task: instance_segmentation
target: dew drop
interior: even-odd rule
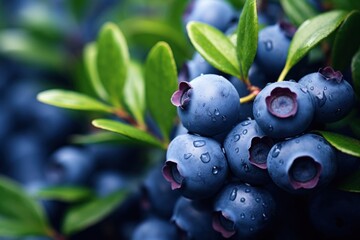
[[[239,153],[239,148],[235,148],[235,152],[238,153]]]
[[[214,110],[214,115],[217,116],[221,115],[220,114],[219,110],[217,109]]]
[[[208,110],[207,109],[207,114],[208,116],[212,116],[212,113]]]
[[[264,213],[262,214],[263,220],[267,221],[268,220],[268,216]]]
[[[209,153],[207,152],[202,154],[201,154],[200,158],[203,163],[207,163],[211,161],[210,160],[211,158]]]
[[[244,129],[242,132],[243,135],[246,135],[248,131],[247,129]]]
[[[321,149],[322,147],[319,143],[317,146],[318,149]]]
[[[216,175],[219,173],[219,168],[215,166],[213,166],[212,171],[213,174]]]
[[[319,107],[325,106],[323,105],[325,104],[327,99],[325,94],[326,93],[322,92],[323,93],[316,96]]]
[[[250,193],[251,191],[251,189],[247,188],[245,190],[246,193]]]
[[[235,188],[231,191],[229,199],[232,201],[234,201],[236,199],[237,195],[237,188]]]
[[[249,172],[250,170],[249,166],[247,164],[243,164],[242,166],[245,172]]]
[[[243,126],[247,126],[252,122],[248,121],[244,121],[240,124]]]
[[[226,121],[227,119],[225,115],[223,115],[222,118],[223,121]]]
[[[341,109],[339,108],[338,108],[335,113],[337,115],[339,115],[341,113]]]
[[[308,92],[307,88],[303,87],[300,88],[302,92],[307,93]]]
[[[253,231],[255,230],[251,227],[250,226],[249,231],[253,232],[251,231]]]
[[[297,139],[296,138],[295,143],[300,143],[300,141],[301,140]]]
[[[242,197],[240,200],[240,202],[244,203],[245,202],[245,198]]]
[[[257,111],[256,116],[258,118],[260,118],[261,114],[260,111]]]
[[[271,40],[266,40],[265,42],[264,40],[264,45],[266,50],[269,51],[271,51],[273,48],[273,44]]]
[[[204,140],[197,140],[193,142],[193,146],[196,147],[202,147],[206,145],[206,141]]]
[[[255,220],[255,215],[251,215],[251,220],[255,221],[253,220]]]
[[[243,213],[241,213],[240,216],[243,220],[245,218],[245,214]]]
[[[314,90],[314,86],[311,86],[310,89],[312,92]]]
[[[273,151],[272,152],[271,156],[274,158],[276,158],[280,153],[281,149],[281,145],[276,145]]]
[[[235,142],[239,141],[240,137],[240,136],[241,135],[238,134],[234,135],[234,142]]]
[[[283,165],[284,164],[284,160],[282,159],[280,159],[279,162],[280,165]]]
[[[185,155],[184,153],[184,158],[187,159],[188,159],[193,155],[190,153],[186,153]]]
[[[328,87],[324,86],[324,90],[327,90],[327,88]]]
[[[271,132],[273,131],[273,127],[270,123],[270,125],[268,125],[268,131]]]
[[[260,202],[260,198],[256,198],[255,200],[256,202]]]
[[[266,208],[268,206],[266,202],[264,202],[263,201],[262,206]]]
[[[216,118],[214,117],[211,118],[212,122],[216,122]]]
[[[332,93],[331,95],[330,93],[329,97],[329,101],[333,101],[334,98]]]

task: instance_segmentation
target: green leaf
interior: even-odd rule
[[[303,22],[296,32],[289,47],[287,59],[285,66],[280,75],[277,81],[282,81],[291,68],[297,63],[313,48],[321,41],[334,32],[343,21],[348,13],[340,10],[334,10],[320,14],[315,17]]]
[[[332,64],[331,64],[333,68],[342,71],[347,70],[348,66],[350,66],[351,62],[353,56],[360,47],[360,33],[358,29],[360,25],[360,11],[351,11],[348,15],[344,21],[339,28],[334,41],[331,54],[332,58]]]
[[[87,188],[83,187],[69,186],[57,186],[53,187],[49,187],[43,188],[39,190],[34,194],[36,198],[57,200],[67,202],[72,202],[81,201],[93,197],[93,194],[91,190]]]
[[[108,93],[111,101],[113,105],[117,107],[122,106],[121,102],[121,97],[123,93],[125,81],[127,77],[127,71],[129,63],[129,56],[128,47],[125,39],[121,31],[118,26],[113,23],[108,23],[104,24],[100,31],[99,36],[97,40],[97,63],[98,71],[99,75],[104,87]]]
[[[0,208],[0,236],[20,236],[29,234],[38,235],[49,235],[51,231],[47,221],[45,213],[38,203],[32,198],[15,182],[5,177],[0,177],[0,191],[1,195]]]
[[[360,172],[359,170],[347,177],[343,180],[338,183],[337,186],[340,189],[346,191],[360,193]]]
[[[226,36],[219,30],[211,26],[204,23],[192,21],[187,24],[187,28],[188,34],[192,44],[195,48],[200,54],[206,60],[213,66],[219,70],[225,73],[241,78],[239,65],[237,57],[236,47],[232,43],[230,39]]]
[[[359,98],[360,96],[360,48],[359,48],[356,54],[353,56],[351,64],[351,69],[352,73],[353,83],[355,92]]]
[[[134,62],[130,62],[128,70],[129,72],[124,88],[124,97],[123,101],[124,101],[126,106],[135,118],[140,125],[145,125],[145,121],[144,118],[146,105],[145,100],[145,82],[141,65]]]
[[[93,133],[86,135],[76,135],[72,136],[71,141],[72,143],[77,144],[95,144],[108,143],[125,144],[129,144],[133,145],[137,142],[126,136],[111,132],[105,131],[98,131],[100,132]]]
[[[241,78],[239,78],[244,80],[248,78],[248,72],[254,60],[256,54],[258,42],[258,24],[257,11],[256,0],[246,0],[245,4],[241,14],[237,31],[237,42],[236,47],[238,60],[239,62]]]
[[[77,110],[96,111],[112,113],[113,109],[109,106],[108,106],[97,100],[87,95],[72,91],[66,90],[56,89],[52,89],[41,92],[37,95],[37,99],[42,102],[59,107],[64,108]]]
[[[132,139],[138,142],[162,148],[166,148],[162,142],[152,135],[144,131],[130,125],[117,121],[106,119],[96,119],[92,121],[92,124],[96,127],[123,135]]]
[[[316,16],[318,14],[316,10],[305,0],[280,0],[281,5],[286,15],[294,25],[299,26],[306,20]]]
[[[334,133],[326,131],[315,131],[321,134],[330,144],[340,151],[353,156],[360,157],[360,140],[347,136],[336,133]]]
[[[103,100],[107,101],[109,98],[108,94],[105,89],[99,77],[98,71],[97,68],[97,50],[96,43],[90,43],[85,46],[84,51],[84,62],[87,73],[91,84],[96,94]]]
[[[176,108],[172,105],[170,100],[172,95],[177,90],[177,72],[176,65],[170,46],[164,42],[158,42],[151,50],[146,61],[145,69],[146,89],[146,101],[148,104],[149,111],[157,124],[165,141],[169,141],[170,132],[174,125],[174,120],[177,114]]]
[[[102,198],[96,198],[83,204],[75,206],[69,209],[69,211],[65,214],[63,226],[63,232],[70,235],[95,224],[103,219],[125,200],[129,193],[127,190],[123,190],[114,193],[106,197]]]
[[[357,9],[355,10],[360,10],[360,1],[356,0],[328,0],[331,5],[336,9],[341,9],[351,11]]]

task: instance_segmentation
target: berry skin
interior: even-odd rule
[[[269,84],[259,92],[254,101],[253,106],[253,110],[254,118],[259,126],[265,133],[267,135],[273,138],[284,138],[294,136],[302,133],[309,127],[313,120],[314,112],[314,106],[311,95],[309,93],[303,86],[298,83],[291,81],[283,81]]]
[[[284,68],[291,40],[296,30],[293,26],[285,22],[281,22],[276,24],[268,26],[259,31],[258,40],[258,44],[256,56],[255,61],[264,72],[269,76],[273,77],[277,77]]]
[[[354,105],[355,101],[355,96],[354,91],[351,85],[344,79],[342,74],[338,71],[334,71],[331,67],[325,67],[317,72],[306,75],[298,81],[298,82],[306,87],[311,94],[314,100],[315,106],[315,120],[319,122],[326,123],[334,122],[339,120],[346,116],[351,110]]]
[[[229,133],[224,142],[224,147],[228,161],[229,166],[233,175],[242,181],[251,184],[266,184],[270,179],[266,169],[267,167],[266,162],[268,153],[273,145],[273,141],[262,132],[255,120],[245,120],[233,128]]]
[[[308,133],[301,136],[283,141],[278,143],[273,146],[268,155],[267,161],[269,174],[275,184],[287,191],[291,193],[305,193],[317,189],[330,183],[335,176],[337,167],[336,160],[336,152],[324,138],[318,135],[310,133]]]
[[[189,134],[184,134],[176,137],[170,143],[166,155],[166,161],[163,170],[163,175],[167,181],[171,183],[172,189],[179,189],[182,195],[188,198],[195,199],[206,198],[215,194],[222,186],[227,176],[228,170],[228,166],[226,158],[220,144],[216,141],[212,139],[200,136]]]
[[[135,228],[133,234],[132,232],[131,240],[165,240],[174,239],[174,240],[178,239],[176,226],[169,222],[169,221],[156,217],[148,217],[148,218],[139,223]]]
[[[205,136],[214,136],[229,130],[239,122],[239,117],[240,105],[239,96],[234,86],[226,79],[220,75],[210,74],[204,74],[194,79],[190,82],[186,82],[184,81],[179,83],[179,89],[173,95],[171,99],[173,105],[178,106],[178,115],[184,127],[188,129],[189,132],[199,134]]]
[[[228,238],[234,236],[238,239],[245,239],[258,237],[271,223],[273,219],[275,211],[275,202],[272,196],[264,189],[252,186],[239,182],[234,182],[228,184],[219,192],[214,201],[214,209],[215,213],[213,217],[213,226],[215,230],[221,233],[223,237]]]
[[[187,8],[183,17],[184,26],[191,21],[196,21],[204,23],[212,26],[224,32],[231,24],[238,19],[238,14],[232,6],[227,1],[219,0],[191,0]]]
[[[211,201],[203,200],[192,200],[184,197],[180,197],[176,203],[171,220],[175,224],[179,230],[180,234],[180,239],[203,240],[203,239],[212,240],[218,240],[222,239],[221,235],[213,229],[212,224],[212,219],[213,211]]]

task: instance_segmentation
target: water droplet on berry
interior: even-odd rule
[[[245,121],[240,124],[243,126],[247,126],[252,122],[250,121]]]
[[[243,213],[241,213],[240,216],[243,220],[245,218],[245,214]]]
[[[214,166],[213,165],[212,172],[215,176],[216,175],[220,172],[219,171],[218,167]]]
[[[314,86],[311,86],[310,89],[312,92],[314,90]]]
[[[247,164],[243,164],[243,166],[242,166],[245,172],[249,172],[250,170],[249,166]]]
[[[300,143],[300,141],[301,140],[297,139],[296,138],[295,143]]]
[[[214,115],[217,116],[221,115],[220,114],[219,110],[217,109],[214,110]]]
[[[262,214],[263,220],[267,221],[268,220],[268,216],[264,213]]]
[[[273,131],[273,127],[270,123],[270,125],[268,125],[268,131],[271,132]]]
[[[239,153],[239,148],[235,148],[235,152],[238,153]]]
[[[251,189],[247,188],[245,190],[246,193],[250,193],[251,191]]]
[[[234,142],[235,142],[239,141],[240,137],[240,136],[241,135],[238,134],[234,135]]]
[[[222,118],[223,121],[226,121],[227,119],[225,115],[223,115]]]
[[[260,202],[260,198],[256,198],[255,200],[256,202]]]
[[[197,140],[193,142],[193,146],[196,147],[202,147],[206,145],[206,141],[204,140]]]
[[[245,202],[245,198],[242,197],[240,200],[240,202],[244,203]]]
[[[323,93],[316,96],[317,98],[317,100],[319,107],[325,106],[323,105],[325,104],[327,99],[325,94],[326,93],[322,92]]]
[[[249,229],[251,232],[254,231],[254,230],[251,226]]]
[[[339,115],[341,113],[341,109],[339,108],[338,108],[335,113],[337,115]]]
[[[284,160],[282,159],[280,159],[279,162],[280,165],[283,165],[284,164]]]
[[[324,90],[327,90],[327,88],[328,87],[324,86]]]
[[[273,44],[271,40],[266,40],[268,41],[264,41],[264,45],[266,50],[269,51],[271,51],[273,48]]]
[[[232,201],[234,201],[236,199],[237,195],[237,188],[235,188],[231,191],[229,199]]]
[[[323,148],[322,147],[320,144],[316,147],[319,149]]]
[[[207,152],[202,154],[201,154],[200,158],[203,163],[207,163],[210,162],[211,158],[209,153]]]
[[[216,118],[214,117],[213,117],[210,119],[214,122],[216,122]]]
[[[257,111],[256,116],[258,118],[260,118],[261,114],[260,111]]]
[[[329,101],[333,101],[333,97],[334,98],[332,93],[331,95],[330,93],[329,97]]]
[[[246,135],[248,131],[247,129],[244,129],[242,132],[243,135]]]
[[[187,159],[188,159],[193,155],[190,153],[186,153],[185,155],[184,153],[184,158]]]
[[[212,116],[212,113],[208,110],[207,109],[207,114],[208,116]]]
[[[251,220],[255,220],[255,215],[251,215]]]
[[[272,152],[271,156],[274,158],[276,158],[280,153],[281,149],[281,145],[276,145]]]
[[[307,93],[308,92],[307,88],[303,87],[300,88],[302,92]]]

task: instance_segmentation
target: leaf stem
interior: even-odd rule
[[[118,108],[114,110],[114,114],[118,116],[120,118],[126,121],[130,124],[141,130],[147,131],[145,130],[147,129],[144,123],[141,123],[137,122],[135,118],[134,118],[127,112],[121,108]]]
[[[240,99],[240,103],[246,103],[252,101],[257,95],[261,90],[259,87],[255,86],[250,84],[248,87],[248,89],[250,92],[250,94],[244,97],[241,97]]]

